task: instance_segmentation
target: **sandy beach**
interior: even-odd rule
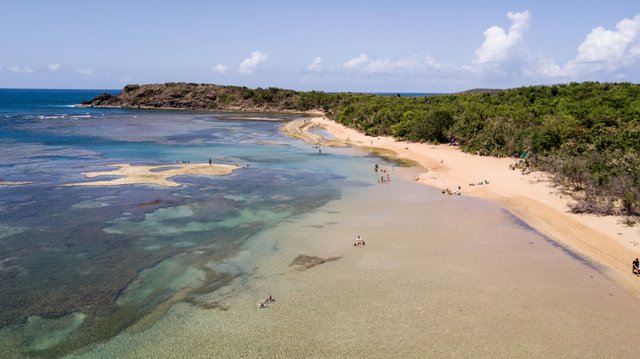
[[[239,167],[234,165],[202,163],[198,164],[142,165],[118,164],[108,165],[108,167],[114,166],[118,169],[111,170],[81,173],[88,178],[104,176],[121,176],[120,178],[109,180],[82,182],[67,184],[67,186],[114,186],[132,184],[148,184],[169,187],[179,186],[180,184],[172,180],[173,177],[183,175],[202,175],[213,176],[230,174]]]
[[[465,153],[455,146],[396,141],[391,137],[370,137],[321,116],[289,125],[284,131],[304,131],[309,128],[323,127],[343,143],[360,147],[367,152],[381,149],[395,153],[400,158],[413,160],[427,171],[418,176],[419,182],[442,189],[456,190],[460,185],[462,194],[490,200],[502,206],[540,232],[603,265],[610,270],[609,275],[640,298],[640,279],[631,273],[631,261],[640,255],[640,228],[620,224],[621,217],[610,216],[604,217],[592,215],[570,213],[567,204],[571,199],[569,195],[564,194],[547,179],[548,175],[539,171],[524,175],[521,171],[508,168],[514,159],[479,156]],[[298,133],[295,137],[329,146],[338,143],[335,139],[325,140]]]

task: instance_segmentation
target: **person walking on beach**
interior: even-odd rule
[[[208,161],[210,166],[211,164],[212,166],[212,160],[210,157]]]
[[[637,275],[638,277],[640,274],[640,261],[637,257],[632,263],[632,270],[633,274]]]

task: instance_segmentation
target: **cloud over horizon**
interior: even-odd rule
[[[636,70],[640,64],[640,11],[630,6],[627,10],[617,9],[615,18],[601,16],[577,17],[583,29],[568,28],[579,23],[561,23],[557,20],[572,15],[570,6],[563,7],[564,13],[558,13],[556,7],[532,5],[528,8],[505,8],[493,22],[487,23],[485,15],[495,17],[495,10],[482,8],[478,15],[469,17],[464,24],[454,22],[455,12],[447,19],[434,19],[443,22],[426,23],[414,22],[410,24],[411,34],[405,36],[377,28],[349,37],[334,39],[335,44],[323,42],[323,33],[317,33],[317,46],[298,50],[292,41],[272,45],[266,40],[248,49],[239,49],[235,46],[221,47],[210,53],[192,51],[188,63],[179,57],[173,58],[153,57],[158,60],[143,71],[122,60],[101,64],[99,58],[65,58],[64,54],[36,57],[26,51],[21,57],[1,59],[0,73],[5,83],[20,86],[49,86],[60,83],[108,83],[118,85],[125,74],[135,74],[136,81],[153,82],[168,80],[205,81],[211,78],[244,85],[315,88],[320,89],[398,90],[423,88],[444,91],[478,87],[501,88],[536,84],[578,81],[621,81],[640,82],[640,73]],[[443,36],[433,36],[432,27],[441,23]],[[211,57],[220,56],[219,50],[225,54],[224,63],[211,62]],[[273,59],[263,51],[272,49]],[[541,25],[553,20],[554,27]],[[364,23],[366,31],[375,23]],[[384,36],[373,35],[377,31],[384,31]],[[336,34],[342,33],[341,27],[335,27]],[[593,22],[595,17],[608,22]],[[388,8],[398,8],[393,4],[388,4]],[[607,6],[598,5],[600,11]],[[551,18],[549,11],[555,11]]]
[[[316,56],[312,63],[307,66],[307,70],[312,71],[321,71],[323,66],[322,65],[323,63],[321,58]]]
[[[640,13],[631,19],[625,18],[618,22],[615,30],[608,30],[601,26],[593,28],[578,47],[576,57],[562,65],[557,64],[553,59],[538,59],[532,67],[524,71],[525,75],[531,77],[541,76],[549,78],[574,78],[599,73],[613,73],[626,66],[634,65],[640,58]]]
[[[6,69],[11,72],[17,73],[21,73],[30,74],[35,72],[33,69],[27,66],[8,66]]]
[[[226,75],[228,70],[228,69],[226,66],[221,64],[217,64],[216,66],[210,68],[211,71],[222,75]]]
[[[468,77],[470,73],[476,76],[481,75],[485,72],[492,72],[512,56],[512,51],[521,40],[524,32],[528,27],[531,14],[528,10],[521,12],[508,12],[507,17],[511,23],[508,31],[498,26],[492,26],[484,31],[484,42],[475,50],[474,56],[467,65],[458,65],[441,63],[431,56],[413,55],[405,58],[395,59],[372,59],[365,52],[343,63],[339,67],[344,70],[366,74],[389,74],[404,75],[420,74],[457,80]]]
[[[395,59],[372,59],[366,52],[339,64],[338,68],[349,73],[367,75],[377,74],[398,75],[426,75],[454,82],[463,83],[470,80],[513,83],[518,84],[532,78],[544,80],[579,81],[591,80],[596,75],[615,75],[616,79],[624,78],[625,74],[619,74],[615,71],[636,65],[640,59],[640,13],[632,18],[626,18],[619,21],[613,30],[598,26],[592,29],[577,47],[577,52],[574,58],[563,65],[557,64],[554,59],[541,56],[534,56],[530,51],[519,47],[530,24],[531,12],[527,10],[520,12],[508,12],[506,15],[510,22],[509,28],[505,29],[496,25],[487,28],[483,33],[484,39],[467,64],[458,65],[437,62],[433,57],[413,55],[405,58]]]
[[[61,65],[57,63],[52,63],[54,64],[49,64],[48,67],[49,72],[56,72],[61,69]]]
[[[410,57],[392,60],[393,59],[372,59],[365,52],[357,57],[351,59],[339,66],[349,71],[359,71],[368,74],[390,74],[413,73],[427,73],[443,69],[443,65],[439,64],[432,56],[426,56],[422,57],[417,55],[410,56]]]
[[[250,74],[254,73],[259,65],[267,61],[268,57],[268,54],[264,54],[259,51],[255,51],[251,53],[250,57],[243,60],[240,64],[238,70],[239,74]]]
[[[529,24],[530,12],[528,10],[518,13],[508,12],[507,16],[511,23],[511,25],[507,31],[498,26],[493,26],[484,31],[484,35],[485,39],[479,48],[475,50],[475,56],[472,62],[477,65],[490,64],[497,64],[506,59],[510,54],[510,50],[521,41],[523,33],[527,28]]]
[[[81,75],[89,76],[93,75],[95,71],[93,69],[87,68],[78,68],[80,69],[76,69],[75,72]]]

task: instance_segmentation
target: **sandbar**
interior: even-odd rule
[[[398,141],[388,136],[371,137],[321,116],[287,124],[284,133],[316,144],[318,138],[313,134],[299,134],[311,128],[323,128],[336,137],[330,142],[357,146],[366,151],[375,152],[380,149],[394,152],[399,159],[414,161],[427,171],[418,176],[417,181],[435,187],[454,190],[460,186],[462,194],[474,196],[495,202],[508,210],[541,233],[600,263],[610,270],[608,274],[632,292],[635,296],[640,297],[640,279],[631,273],[631,261],[640,255],[640,226],[633,227],[621,224],[622,217],[570,213],[568,205],[572,198],[551,182],[549,174],[542,172],[524,173],[509,168],[515,159],[482,156],[465,153],[455,146]]]
[[[33,183],[30,181],[0,181],[0,186],[8,186],[21,185]]]
[[[123,176],[117,179],[70,183],[65,186],[114,186],[136,184],[146,184],[170,187],[182,185],[170,179],[174,177],[182,175],[201,175],[212,176],[227,175],[239,168],[239,166],[227,164],[214,164],[203,163],[199,164],[140,165],[120,164],[106,165],[109,167],[117,167],[117,169],[111,170],[81,173],[88,178],[93,178],[101,176]]]

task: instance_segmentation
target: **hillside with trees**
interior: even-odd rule
[[[109,106],[194,109],[205,110],[284,111],[322,110],[330,119],[373,136],[390,135],[398,139],[421,142],[458,144],[463,151],[488,156],[512,156],[525,157],[522,166],[550,172],[557,183],[575,192],[578,196],[571,206],[573,211],[606,214],[638,215],[640,208],[640,85],[627,83],[608,83],[586,82],[557,85],[524,87],[499,91],[474,91],[465,93],[419,97],[403,97],[348,93],[302,92],[272,88],[267,89],[196,84],[128,85],[119,96],[102,95],[84,105],[91,106]]]

